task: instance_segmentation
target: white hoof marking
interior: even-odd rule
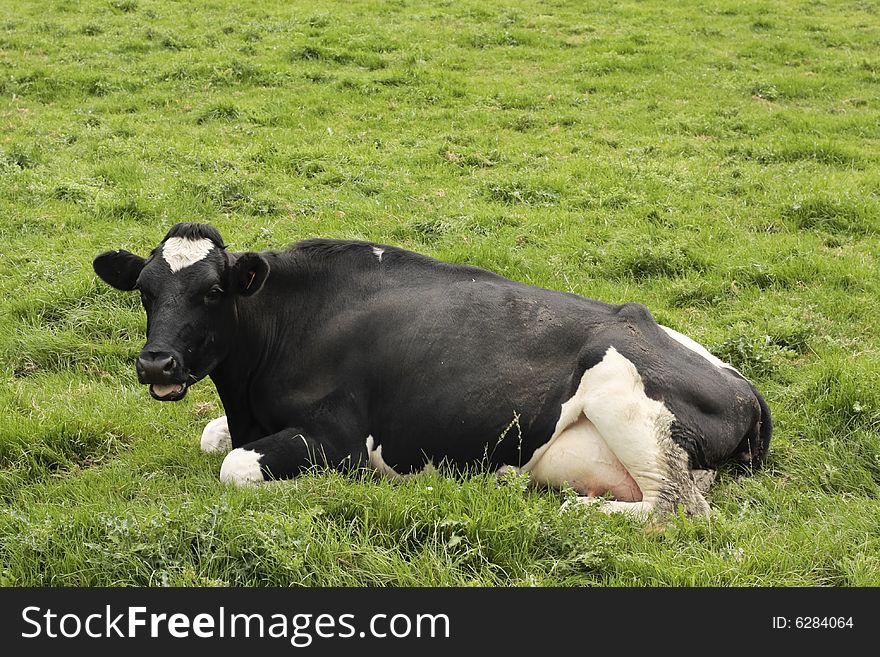
[[[241,487],[265,482],[260,466],[262,455],[255,451],[242,448],[238,448],[231,451],[224,460],[220,472],[220,478],[221,482]]]
[[[228,427],[226,416],[222,416],[213,420],[206,425],[202,433],[200,444],[201,450],[207,453],[227,453],[232,449],[231,436]]]

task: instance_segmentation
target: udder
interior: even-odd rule
[[[597,497],[609,494],[619,501],[637,502],[642,500],[642,492],[630,474],[608,447],[594,426],[587,418],[583,416],[557,436],[530,470],[530,476],[536,483],[557,488],[567,483],[581,495]]]

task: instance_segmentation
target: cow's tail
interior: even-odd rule
[[[765,460],[768,451],[772,433],[772,420],[771,413],[762,395],[752,386],[753,391],[759,406],[760,411],[757,420],[738,447],[734,455],[734,460],[749,471],[755,471],[761,468]]]

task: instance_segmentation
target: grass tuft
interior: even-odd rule
[[[196,122],[199,125],[213,121],[230,121],[238,119],[241,115],[240,110],[235,106],[227,104],[219,104],[208,108],[198,115]]]
[[[863,234],[873,230],[872,224],[876,226],[876,221],[871,221],[863,205],[847,200],[838,200],[825,197],[813,197],[793,204],[784,210],[783,216],[794,223],[797,228],[804,230],[820,230],[833,233],[854,234]]]

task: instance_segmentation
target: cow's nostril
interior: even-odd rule
[[[150,383],[170,381],[174,377],[177,367],[177,362],[175,358],[169,354],[161,352],[146,351],[141,354],[137,361],[137,368],[139,377],[142,383]]]

